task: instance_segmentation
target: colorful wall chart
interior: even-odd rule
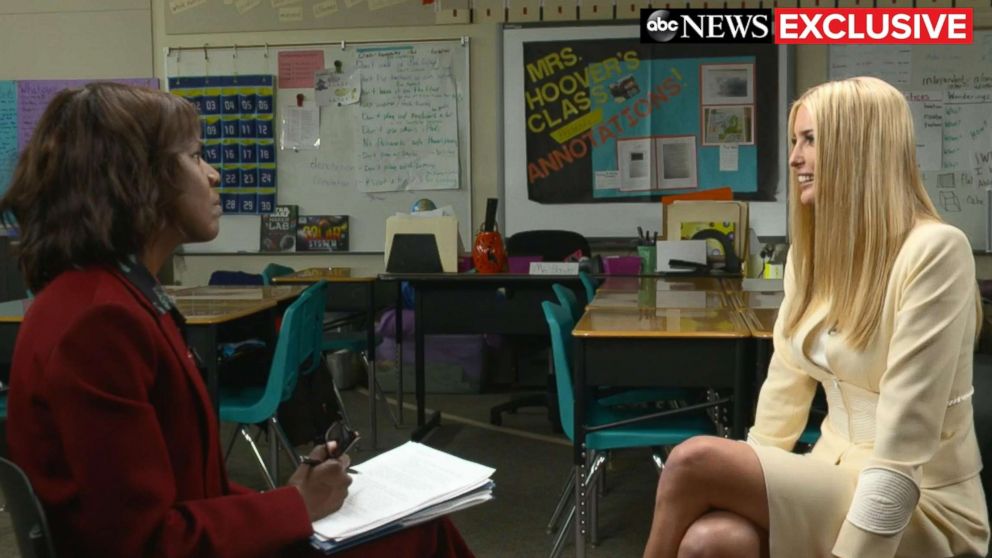
[[[196,104],[200,115],[204,145],[203,154],[205,160],[221,172],[220,196],[224,213],[272,213],[276,202],[276,149],[274,139],[274,76],[270,75],[169,77],[169,91]]]

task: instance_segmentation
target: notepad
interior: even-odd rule
[[[454,456],[415,442],[409,442],[352,468],[360,474],[354,476],[347,499],[341,509],[313,523],[314,536],[311,542],[314,547],[330,552],[354,545],[357,539],[363,541],[491,499],[493,485],[491,477],[495,469]]]

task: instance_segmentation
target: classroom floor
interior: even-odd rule
[[[429,435],[426,441],[428,445],[495,468],[496,498],[492,501],[451,516],[478,557],[546,557],[551,549],[551,536],[545,533],[545,526],[570,470],[571,446],[565,436],[553,434],[545,409],[526,409],[515,415],[505,415],[503,428],[488,425],[489,407],[520,394],[428,395],[428,407],[443,410],[442,426]],[[607,494],[600,501],[600,544],[596,547],[587,546],[587,555],[594,557],[635,557],[641,555],[650,524],[656,475],[647,451],[628,451],[615,454],[609,462]],[[404,427],[394,428],[380,404],[379,409],[380,450],[397,446],[408,439],[414,417],[411,396],[407,395]],[[238,442],[229,464],[231,477],[244,485],[262,488],[263,480],[245,444]],[[356,389],[343,392],[343,397],[357,429],[367,431],[368,401],[365,390]],[[19,558],[8,516],[0,511],[0,557]],[[352,454],[353,463],[358,463],[375,455],[366,438]],[[570,536],[562,556],[575,555]],[[229,440],[231,426],[223,425],[222,442]],[[288,464],[280,470],[283,482],[289,474]]]

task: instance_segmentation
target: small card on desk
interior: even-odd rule
[[[534,275],[578,275],[579,271],[579,262],[530,262],[529,274]]]

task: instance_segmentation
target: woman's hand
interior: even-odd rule
[[[347,495],[352,479],[347,473],[350,462],[349,456],[345,455],[335,459],[328,458],[336,447],[336,442],[330,442],[312,449],[308,457],[321,462],[317,465],[300,465],[288,481],[287,485],[296,487],[302,496],[311,521],[316,521],[340,509]]]

